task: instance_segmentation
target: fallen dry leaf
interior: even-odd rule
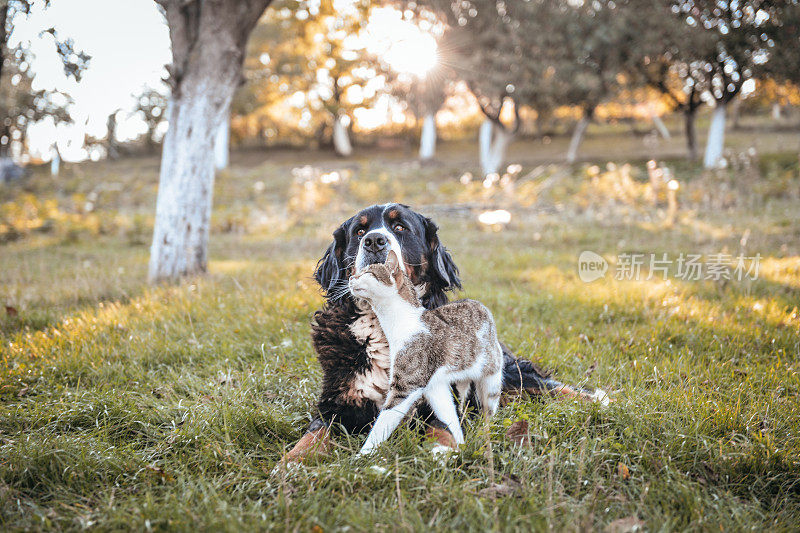
[[[511,440],[514,444],[522,446],[530,446],[529,425],[526,420],[518,420],[510,425],[506,433],[507,438]]]
[[[617,473],[620,478],[624,481],[629,479],[630,477],[630,471],[626,464],[620,462],[617,466]]]
[[[5,308],[6,314],[10,317],[14,317],[18,316],[18,311],[15,307],[6,305]]]
[[[168,472],[164,471],[161,467],[154,465],[147,465],[145,468],[160,477],[163,481],[170,482],[174,481],[173,476]]]

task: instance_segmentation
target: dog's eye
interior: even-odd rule
[[[364,235],[365,234],[365,230],[362,228],[357,230],[356,235],[359,236],[359,237]]]
[[[398,232],[402,232],[406,230],[406,229],[403,225],[398,223],[393,226],[394,231]]]

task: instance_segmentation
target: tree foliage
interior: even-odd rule
[[[154,151],[158,141],[156,137],[158,128],[164,121],[166,112],[167,102],[167,97],[158,90],[151,88],[146,88],[137,97],[137,103],[134,112],[139,115],[144,122],[147,128],[144,138],[145,145],[148,151]]]
[[[12,57],[6,59],[3,77],[0,80],[0,116],[3,120],[0,124],[0,154],[7,156],[9,149],[15,142],[21,149],[25,148],[26,134],[29,125],[49,117],[55,124],[72,122],[67,109],[72,100],[63,93],[33,89],[33,78],[30,68],[30,63],[23,49],[17,49]]]
[[[774,45],[769,51],[769,61],[762,66],[759,71],[778,80],[795,84],[800,84],[800,3],[796,0],[786,0],[777,9],[773,10],[773,15],[771,20],[769,37]]]
[[[316,133],[322,135],[337,117],[351,117],[357,107],[370,107],[384,81],[378,61],[367,53],[359,36],[368,18],[370,3],[365,0],[355,1],[349,9],[336,9],[333,0],[284,0],[274,6],[253,32],[245,63],[246,86],[241,89],[234,104],[235,122],[241,123],[246,120],[250,129],[281,128],[286,124],[295,124],[294,131],[303,134]]]
[[[17,19],[29,15],[36,2],[32,0],[12,0],[3,2],[0,6],[0,154],[5,155],[13,142],[19,142],[23,147],[28,125],[50,116],[56,124],[70,121],[67,108],[71,101],[67,96],[61,93],[33,89],[32,84],[31,59],[27,49],[27,43],[22,43],[9,50],[8,45]],[[40,36],[49,35],[55,45],[57,53],[62,62],[65,75],[79,81],[84,70],[88,67],[90,58],[86,53],[76,50],[73,39],[60,39],[55,28],[49,28],[41,31]],[[49,6],[51,0],[41,0],[40,5],[45,8]]]

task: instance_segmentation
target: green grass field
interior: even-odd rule
[[[643,162],[624,169],[596,159],[601,168],[541,166],[521,158],[522,170],[488,189],[462,175],[475,170],[471,155],[445,145],[443,163],[421,168],[400,154],[365,155],[346,161],[300,152],[239,154],[216,182],[209,274],[174,287],[148,287],[145,278],[159,161],[144,159],[70,165],[57,182],[38,172],[27,183],[0,190],[0,342],[0,529],[396,531],[401,530],[654,530],[797,530],[800,526],[800,184],[797,153],[738,157],[725,171],[705,174],[679,160],[666,162],[680,183],[676,221],[668,225],[664,198],[651,205]],[[292,470],[274,469],[281,454],[299,438],[313,411],[321,373],[309,340],[309,319],[323,301],[310,275],[339,221],[361,206],[390,200],[408,203],[439,221],[442,239],[462,269],[466,296],[480,299],[493,310],[502,340],[571,383],[597,385],[613,392],[616,401],[606,409],[586,403],[516,398],[501,409],[490,428],[497,486],[491,487],[480,423],[467,428],[467,444],[443,466],[413,429],[400,429],[374,460],[388,470],[382,475],[354,457],[362,438],[340,436],[332,453]],[[673,268],[667,279],[614,280],[616,258],[621,253],[761,255],[758,280],[682,281]],[[596,251],[612,263],[606,278],[587,284],[578,279],[577,257],[584,250]],[[503,207],[513,214],[507,228],[489,228],[476,221],[480,211]],[[506,435],[509,425],[526,420],[528,443],[518,447]],[[745,134],[733,145],[747,148]]]

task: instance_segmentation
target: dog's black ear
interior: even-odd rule
[[[446,248],[440,242],[437,233],[439,228],[430,218],[424,217],[425,236],[428,248],[429,275],[433,284],[432,290],[449,290],[458,289],[462,288],[459,276],[459,270]]]
[[[330,296],[334,289],[346,279],[346,270],[344,262],[344,253],[347,243],[347,238],[346,227],[349,221],[347,221],[333,232],[334,239],[322,257],[318,262],[314,273],[314,277],[323,290],[326,296]]]

